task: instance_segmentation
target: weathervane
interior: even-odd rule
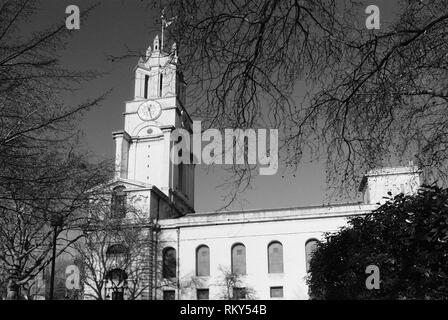
[[[174,17],[170,19],[166,19],[165,14],[165,8],[164,8],[161,13],[162,32],[161,33],[161,43],[160,47],[162,52],[164,45],[164,30],[174,22],[177,18],[178,17]]]

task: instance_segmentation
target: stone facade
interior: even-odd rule
[[[257,299],[308,299],[308,290],[305,279],[307,275],[307,260],[312,252],[313,243],[321,239],[324,233],[335,231],[346,224],[347,217],[366,214],[378,207],[388,193],[413,193],[420,184],[418,169],[413,166],[372,170],[363,179],[359,190],[365,195],[362,203],[327,206],[317,206],[215,213],[194,213],[194,165],[188,165],[181,169],[170,161],[171,135],[175,128],[190,129],[192,122],[185,108],[185,83],[182,75],[177,69],[179,62],[174,45],[170,53],[161,51],[158,36],[146,56],[140,60],[135,70],[135,99],[126,103],[124,130],[113,133],[116,146],[116,175],[110,187],[124,186],[128,201],[139,198],[131,203],[147,213],[153,227],[148,235],[156,246],[153,266],[149,291],[143,298],[164,299],[226,299],[235,294]],[[228,280],[236,267],[240,271],[229,289]],[[149,104],[148,114],[142,116],[142,109]]]

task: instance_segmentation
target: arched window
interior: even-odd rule
[[[112,218],[118,219],[120,218],[124,218],[126,214],[126,196],[125,187],[123,186],[117,186],[119,187],[115,187],[112,191],[111,208],[111,214]]]
[[[305,245],[306,263],[306,272],[309,272],[310,262],[313,254],[316,249],[318,242],[318,240],[314,239],[310,239],[306,241]]]
[[[197,248],[196,253],[196,275],[199,276],[209,276],[210,274],[210,252],[209,248],[205,245],[202,245]]]
[[[168,247],[163,250],[163,255],[162,253],[163,259],[162,272],[163,278],[175,278],[176,276],[176,251],[174,248]]]
[[[106,257],[108,260],[108,264],[117,268],[119,267],[123,267],[125,265],[128,258],[128,254],[129,250],[128,249],[125,245],[119,244],[113,244],[108,247],[106,251]]]
[[[283,247],[281,243],[276,241],[275,242],[271,242],[268,246],[268,272],[271,273],[283,273]]]
[[[231,269],[233,274],[239,274],[243,275],[246,274],[246,249],[244,245],[240,243],[232,246],[231,253]]]

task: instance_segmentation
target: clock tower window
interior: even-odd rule
[[[163,80],[163,74],[160,74],[159,79],[159,97],[162,97]]]
[[[149,76],[147,75],[145,75],[144,90],[144,98],[147,99],[148,97],[148,92]]]

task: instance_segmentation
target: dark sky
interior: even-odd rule
[[[101,106],[88,112],[81,124],[84,134],[83,143],[89,152],[99,158],[112,158],[114,153],[114,145],[111,132],[123,129],[124,122],[122,114],[124,110],[124,101],[132,99],[133,89],[133,69],[137,62],[137,58],[112,62],[107,59],[107,55],[123,55],[129,47],[133,50],[145,50],[152,42],[155,35],[160,32],[159,26],[155,24],[155,20],[160,14],[159,10],[149,8],[146,1],[134,0],[103,0],[89,17],[81,20],[81,30],[73,31],[69,44],[63,55],[63,62],[70,68],[77,70],[94,69],[107,73],[99,79],[84,84],[81,90],[65,98],[67,103],[77,102],[100,95],[108,90],[113,89]],[[234,204],[233,209],[246,209],[301,206],[323,203],[326,199],[325,171],[321,162],[305,162],[293,176],[290,172],[286,173],[280,168],[276,176],[260,176],[255,178],[252,189],[240,196],[242,202]],[[224,204],[222,197],[227,192],[216,187],[225,182],[225,177],[219,167],[209,168],[198,166],[196,172],[195,207],[197,211],[214,211]],[[88,0],[42,0],[42,13],[33,21],[33,28],[66,18],[65,7],[72,4],[78,5],[82,11],[97,2]],[[382,0],[367,3],[379,5],[386,19],[393,1]],[[366,15],[360,11],[361,17]]]

